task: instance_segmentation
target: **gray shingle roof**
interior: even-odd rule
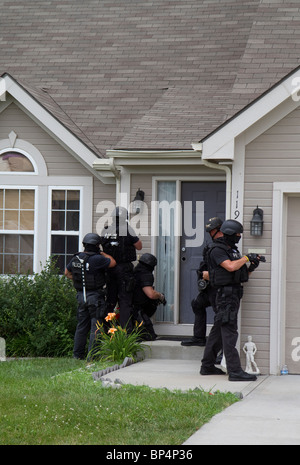
[[[0,0],[1,16],[0,41],[0,74],[7,72],[34,92],[36,97],[79,137],[96,152],[104,156],[107,149],[191,149],[191,142],[202,139],[299,65],[300,11],[299,0],[169,0],[41,0]]]

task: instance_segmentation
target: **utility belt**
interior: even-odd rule
[[[232,286],[222,286],[218,288],[215,302],[216,304],[215,322],[222,325],[231,324],[236,324],[240,301],[243,295],[243,287],[240,285],[234,285]]]
[[[217,291],[217,295],[220,296],[225,297],[225,298],[230,296],[233,295],[239,298],[240,299],[242,299],[243,295],[243,286],[239,285],[227,285],[225,286],[220,286]]]
[[[99,295],[99,297],[106,297],[107,291],[105,285],[104,286],[98,287],[86,287],[85,285],[85,291],[88,292],[97,292]],[[84,292],[84,287],[82,286],[75,289],[79,292]]]
[[[107,274],[107,283],[109,284],[113,283],[117,279],[122,281],[123,290],[126,292],[133,292],[135,287],[135,279],[133,275],[133,264],[130,262],[123,262],[119,263],[118,262],[116,267],[110,269]]]

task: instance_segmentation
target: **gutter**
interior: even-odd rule
[[[193,144],[192,142],[192,146],[194,150],[201,153],[201,157],[203,164],[209,168],[225,171],[226,177],[226,202],[225,217],[230,219],[231,215],[231,202],[232,186],[231,188],[232,182],[232,176],[230,167],[224,164],[218,163],[219,162],[213,163],[208,161],[202,158],[202,145],[201,143],[197,143]]]
[[[109,159],[109,167],[112,172],[114,175],[116,179],[116,180],[120,181],[120,173],[117,169],[115,165],[114,159],[115,158],[111,157]]]

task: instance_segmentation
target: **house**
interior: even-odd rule
[[[295,1],[237,0],[154,0],[150,2],[112,0],[88,0],[84,2],[61,0],[25,2],[0,0],[2,19],[0,41],[0,272],[40,270],[50,255],[57,255],[62,269],[69,258],[80,246],[84,233],[100,230],[108,219],[110,210],[116,203],[130,207],[132,225],[141,236],[144,252],[151,252],[158,256],[156,287],[167,295],[168,304],[157,312],[155,325],[157,334],[179,336],[192,334],[193,316],[190,303],[196,292],[196,272],[205,242],[204,223],[211,216],[236,218],[244,224],[242,252],[256,251],[266,256],[267,261],[257,269],[246,286],[240,313],[240,345],[244,345],[250,333],[258,348],[257,363],[263,373],[278,374],[282,365],[286,362],[291,373],[300,373],[300,321],[297,311],[299,274],[297,267],[300,250],[300,140],[299,131],[300,71],[299,66],[300,8]],[[263,212],[263,235],[250,235],[250,222],[257,205]],[[133,201],[139,190],[144,192],[143,208],[139,211]]]

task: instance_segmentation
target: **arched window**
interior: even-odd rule
[[[30,160],[24,155],[16,151],[8,151],[1,154],[0,157],[0,171],[17,172],[34,172],[34,168]]]

